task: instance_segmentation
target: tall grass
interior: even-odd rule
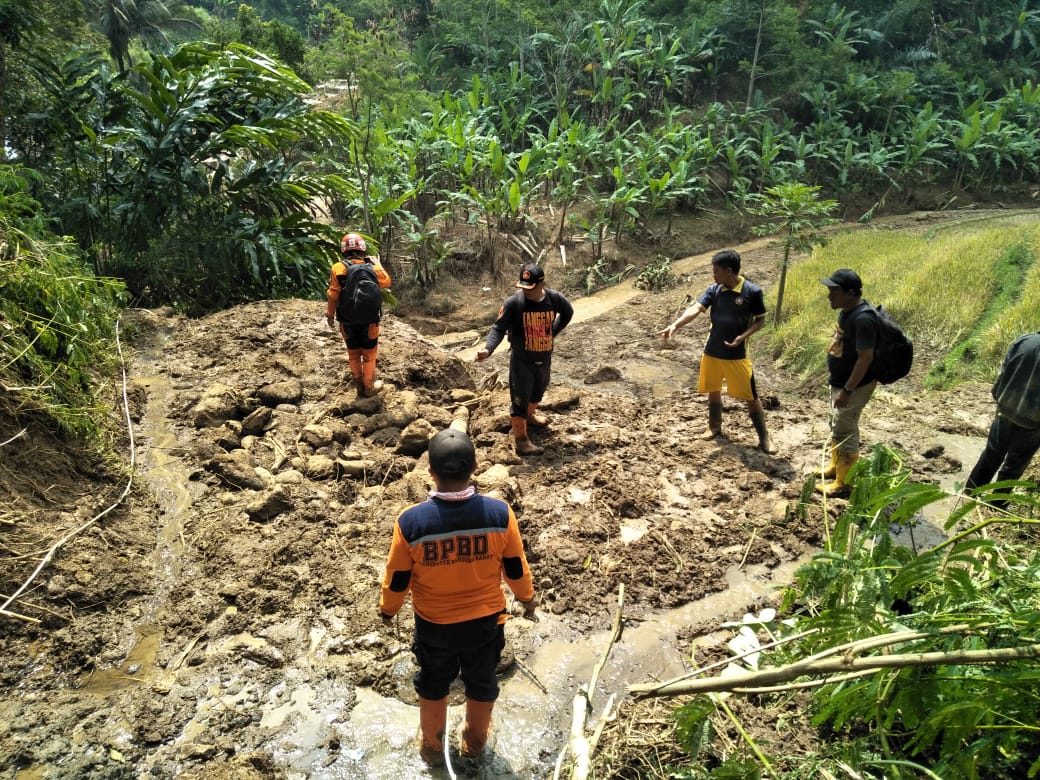
[[[48,236],[31,235],[0,216],[0,402],[0,415],[20,421],[33,416],[53,429],[98,446],[107,408],[98,394],[115,360],[112,330],[126,291],[121,281],[97,277],[83,264],[79,251],[70,241]]]
[[[1013,304],[1004,309],[982,333],[980,340],[980,354],[990,361],[1000,361],[1010,343],[1020,335],[1040,330],[1040,263],[1035,262],[1040,256],[1040,229],[1034,228],[1023,232],[1022,245],[1033,261],[1022,278],[1021,294]]]
[[[771,332],[772,355],[782,365],[805,378],[824,372],[827,345],[834,331],[837,313],[829,308],[826,287],[819,282],[839,268],[853,268],[864,281],[864,299],[884,306],[917,344],[918,360],[942,360],[950,354],[962,355],[954,351],[970,339],[978,347],[971,350],[972,370],[992,376],[1011,341],[1020,334],[1040,329],[1040,265],[1034,261],[1040,254],[1040,222],[1017,224],[987,221],[923,236],[884,230],[839,232],[826,246],[818,247],[810,257],[794,265],[788,275],[784,321]]]

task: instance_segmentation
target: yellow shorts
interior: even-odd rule
[[[727,395],[733,398],[748,401],[758,399],[750,358],[731,360],[720,359],[705,354],[701,359],[698,384],[698,392],[702,393],[721,392],[725,381]]]

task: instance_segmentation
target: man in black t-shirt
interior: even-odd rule
[[[712,257],[712,266],[715,283],[708,287],[700,299],[689,307],[667,328],[656,333],[667,342],[676,330],[694,319],[704,311],[709,311],[711,326],[700,364],[698,392],[708,393],[709,423],[701,438],[710,439],[721,435],[723,383],[729,396],[746,401],[751,419],[759,439],[759,448],[766,453],[775,452],[768,435],[763,407],[759,397],[750,359],[747,353],[747,340],[763,326],[766,313],[763,290],[740,275],[741,256],[734,250],[722,250]]]
[[[859,422],[861,413],[878,385],[873,373],[873,361],[878,338],[878,321],[874,308],[862,298],[862,281],[857,273],[849,269],[840,269],[821,281],[828,289],[828,298],[831,308],[840,310],[835,331],[828,349],[828,367],[832,406],[830,464],[821,474],[824,480],[834,480],[830,483],[818,482],[816,489],[828,495],[843,496],[850,492],[846,477],[859,456],[860,444]]]
[[[487,359],[507,335],[511,348],[509,375],[511,424],[517,455],[540,455],[544,450],[529,439],[528,427],[546,427],[549,420],[536,412],[549,382],[554,340],[573,318],[573,306],[562,294],[545,286],[544,270],[539,265],[529,264],[521,269],[517,292],[506,299],[488,333],[485,346],[475,357],[477,362]]]

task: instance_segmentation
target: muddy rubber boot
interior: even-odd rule
[[[534,444],[528,436],[527,429],[527,421],[525,417],[511,417],[512,430],[515,441],[515,450],[518,455],[523,456],[538,455],[543,453],[544,449]]]
[[[847,481],[848,474],[852,467],[859,457],[859,452],[847,453],[839,452],[837,456],[834,481],[826,484],[822,482],[816,484],[815,490],[829,497],[842,498],[848,497],[851,492],[851,487]]]
[[[836,473],[836,469],[838,457],[838,453],[837,446],[832,443],[830,447],[830,463],[818,474],[818,478],[822,480],[834,480]]]
[[[372,397],[379,393],[383,387],[383,381],[375,379],[376,367],[376,361],[378,348],[366,349],[362,351],[362,394],[366,397]]]
[[[448,696],[438,700],[431,700],[419,697],[420,747],[420,756],[427,765],[433,767],[444,766],[443,740],[446,727],[448,703]]]
[[[722,402],[709,402],[709,419],[708,428],[698,437],[706,440],[716,438],[721,434],[722,414]]]
[[[766,425],[764,412],[755,412],[750,414],[752,422],[759,439],[758,448],[765,453],[772,454],[776,452],[770,440]]]
[[[363,386],[360,393],[365,397],[373,397],[379,394],[383,390],[384,384],[382,380],[374,380],[370,386]]]
[[[362,350],[358,349],[348,349],[347,351],[349,368],[354,386],[359,389],[359,393],[362,386],[362,377],[363,373],[362,362]]]
[[[467,698],[465,723],[462,731],[461,748],[462,755],[468,758],[474,758],[480,755],[487,743],[491,727],[492,713],[495,702],[481,702]]]
[[[529,403],[527,411],[527,423],[529,427],[542,428],[548,427],[549,423],[549,419],[546,416],[537,414],[538,403]]]

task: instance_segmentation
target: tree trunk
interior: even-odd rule
[[[752,102],[761,42],[765,11],[765,1],[761,0],[758,25],[756,36],[755,48],[752,61],[751,66],[746,104],[746,110],[750,111]]]
[[[785,246],[784,256],[782,264],[778,287],[776,307],[774,313],[774,326],[779,325],[781,318],[784,293],[789,260],[790,246]]]

